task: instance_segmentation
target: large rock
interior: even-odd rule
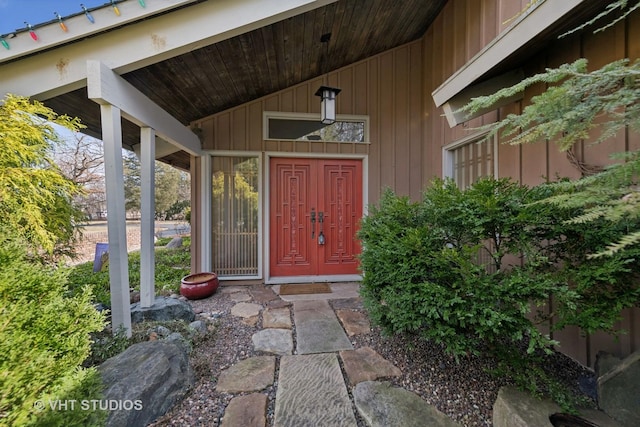
[[[610,416],[615,419],[623,426],[640,426],[640,351],[637,351],[623,360],[618,364],[599,377],[597,381],[598,389],[598,403],[600,408]]]
[[[142,308],[139,303],[131,305],[131,319],[132,323],[138,323],[146,320],[157,321],[183,320],[189,322],[195,321],[195,314],[190,304],[175,298],[163,297],[156,297],[154,304],[150,307],[146,308]]]
[[[354,400],[357,410],[370,427],[400,426],[407,427],[458,427],[458,424],[414,393],[404,389],[392,386],[387,382],[366,381],[358,384],[353,391]]]
[[[144,426],[167,412],[175,403],[182,399],[194,381],[187,354],[179,345],[165,341],[150,341],[132,345],[122,353],[105,361],[98,369],[101,375],[104,386],[104,400],[118,402],[122,409],[110,410],[107,421],[107,426],[123,427],[128,426]]]
[[[528,393],[519,390],[512,386],[505,386],[500,389],[496,400],[493,407],[493,427],[552,427],[549,417],[553,414],[562,412],[559,406],[549,400],[544,400],[538,399]]]
[[[181,237],[175,237],[164,247],[167,249],[175,249],[182,248],[183,244],[183,238]]]
[[[616,422],[600,411],[583,408],[577,416],[562,413],[561,408],[549,399],[539,399],[526,392],[519,390],[511,385],[500,388],[493,410],[493,427],[553,427],[551,416],[562,426],[575,424],[565,424],[559,422],[570,420],[583,423],[578,425],[595,425],[601,427],[621,427]]]

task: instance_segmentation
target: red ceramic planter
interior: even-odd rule
[[[217,275],[214,273],[207,272],[205,273],[198,273],[185,276],[181,281],[180,294],[190,300],[205,298],[215,293],[219,285],[219,281]]]

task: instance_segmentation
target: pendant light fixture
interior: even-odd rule
[[[336,120],[336,106],[335,102],[337,94],[341,91],[341,89],[328,86],[328,72],[327,68],[328,58],[328,44],[331,37],[331,33],[322,35],[320,41],[325,44],[326,48],[323,64],[325,69],[325,79],[327,83],[319,88],[315,94],[321,98],[321,123],[328,125],[333,124]]]

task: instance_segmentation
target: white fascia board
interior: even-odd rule
[[[459,124],[511,103],[523,99],[524,91],[519,92],[509,97],[500,99],[496,103],[489,107],[479,110],[472,114],[460,111],[460,109],[470,102],[474,98],[491,95],[501,89],[512,86],[520,82],[524,79],[524,72],[519,68],[475,85],[470,86],[464,89],[442,105],[443,110],[448,121],[450,127],[454,127]]]
[[[337,1],[333,0],[210,0],[138,22],[76,42],[2,64],[0,58],[0,98],[9,93],[43,100],[86,86],[86,64],[88,60],[98,60],[120,75],[238,35]]]
[[[534,38],[582,4],[585,0],[545,0],[534,6],[497,37],[450,77],[432,93],[436,106],[440,107],[484,75],[494,67]]]
[[[65,44],[103,32],[166,12],[172,9],[192,3],[197,0],[147,0],[144,8],[136,1],[127,1],[116,3],[121,16],[116,15],[112,6],[106,6],[96,9],[90,10],[90,15],[95,20],[93,24],[78,6],[79,14],[71,16],[67,18],[63,17],[63,22],[68,31],[63,31],[58,21],[53,20],[45,25],[34,25],[34,30],[38,39],[34,41],[27,30],[17,31],[5,39],[10,46],[9,50],[3,49],[0,53],[0,63]],[[37,23],[31,22],[32,25]]]
[[[201,155],[201,144],[197,135],[131,85],[101,62],[97,61],[87,61],[88,85],[88,98],[102,105],[113,105],[120,109],[123,116],[140,127],[149,127],[155,130],[157,135],[193,155]]]

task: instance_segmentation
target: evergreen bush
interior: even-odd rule
[[[66,273],[62,269],[45,268],[39,263],[28,259],[22,244],[8,237],[11,233],[4,230],[0,235],[0,425],[6,426],[13,425],[99,425],[103,415],[94,412],[81,410],[51,411],[48,402],[69,399],[99,399],[100,381],[95,370],[84,370],[79,367],[89,353],[91,344],[89,334],[104,328],[104,317],[94,309],[91,303],[91,294],[86,290],[73,297],[65,296]],[[45,410],[40,410],[40,403],[44,403]]]

